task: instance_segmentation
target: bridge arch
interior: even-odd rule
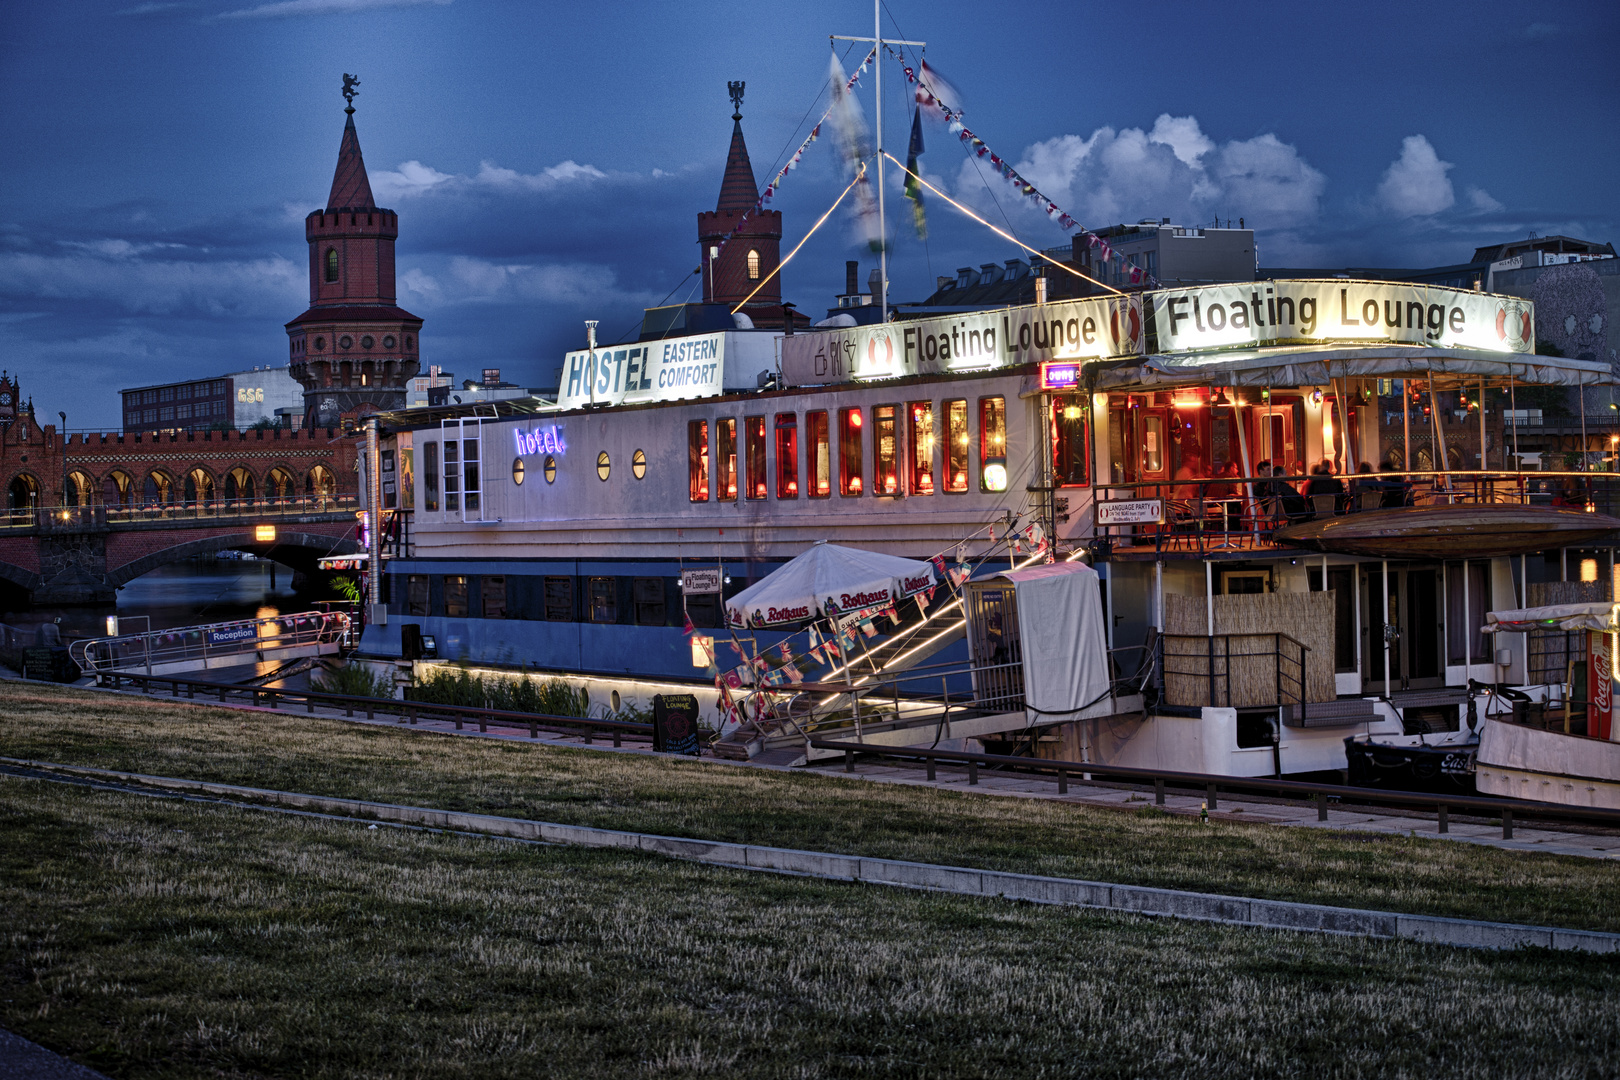
[[[65,499],[66,505],[85,507],[93,505],[94,501],[95,482],[89,475],[81,470],[76,469],[68,473]]]
[[[22,510],[33,509],[39,505],[40,487],[38,479],[28,472],[20,472],[12,477],[7,487],[7,510]]]
[[[149,471],[142,484],[141,501],[147,505],[163,505],[175,502],[175,485],[172,477],[165,469],[155,468]]]
[[[355,554],[362,550],[358,542],[350,537],[337,537],[315,533],[279,531],[276,540],[269,542],[255,541],[253,528],[189,540],[147,554],[115,568],[108,567],[107,582],[117,588],[162,566],[201,555],[212,554],[224,550],[247,550],[307,573],[315,571],[318,559],[325,556]]]
[[[217,488],[214,476],[207,468],[199,464],[192,467],[186,474],[184,480],[184,502],[188,505],[210,504],[215,501]]]
[[[267,498],[279,500],[293,498],[297,495],[294,473],[284,465],[278,465],[271,468],[266,475],[264,491]]]

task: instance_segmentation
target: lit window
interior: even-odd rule
[[[1058,398],[1052,402],[1052,436],[1054,480],[1058,486],[1084,486],[1089,482],[1087,426],[1082,407],[1077,398]]]
[[[987,492],[1001,492],[1007,489],[1006,417],[1004,397],[980,398],[980,489]]]
[[[744,418],[746,459],[746,498],[751,499],[764,499],[767,494],[767,449],[764,416],[754,416]]]
[[[339,257],[335,248],[329,248],[326,253],[325,278],[327,282],[338,282]]]
[[[777,475],[777,497],[783,499],[797,498],[799,493],[798,481],[797,418],[795,413],[777,414],[775,422]]]
[[[617,595],[616,580],[611,577],[590,577],[588,581],[588,591],[590,621],[600,623],[617,623]]]
[[[761,261],[758,251],[751,249],[747,255],[747,276],[750,281],[755,281],[759,280],[761,272]]]
[[[874,409],[874,488],[875,494],[892,496],[900,494],[898,427],[897,407],[892,405],[879,406]]]
[[[709,500],[709,477],[710,473],[708,424],[706,420],[689,421],[689,499],[693,502],[703,502]]]
[[[456,513],[460,512],[460,465],[458,447],[456,440],[447,438],[443,443],[444,480],[444,507],[446,511]]]
[[[910,427],[910,478],[909,489],[911,495],[930,495],[934,493],[934,416],[931,402],[914,402],[907,405]]]
[[[635,478],[639,480],[645,477],[647,469],[647,458],[644,450],[638,449],[634,451],[632,458],[632,472]]]
[[[860,408],[840,409],[839,455],[840,493],[846,496],[858,496],[864,494],[863,475],[863,441],[862,437],[863,417]]]
[[[512,477],[515,485],[520,486],[523,484],[525,471],[524,464],[521,457],[514,459],[512,467]]]
[[[554,457],[549,455],[544,459],[543,472],[547,484],[551,484],[555,481],[557,470],[556,462]]]
[[[735,418],[722,418],[717,423],[717,461],[719,472],[717,498],[722,501],[733,501],[737,498],[738,476],[736,422]]]
[[[968,491],[968,474],[970,443],[968,404],[964,399],[945,402],[946,426],[946,444],[945,490],[954,494]]]
[[[445,576],[443,580],[444,590],[444,615],[449,618],[464,618],[468,616],[468,580],[466,576]]]
[[[597,472],[600,480],[605,481],[609,479],[611,466],[608,452],[604,451],[599,453],[597,461]]]
[[[825,498],[831,495],[831,468],[828,412],[814,411],[806,414],[807,437],[809,448],[809,496],[813,498]]]

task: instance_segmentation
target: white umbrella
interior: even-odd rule
[[[889,606],[904,597],[924,591],[936,584],[933,564],[829,544],[823,540],[726,602],[727,625],[736,628],[797,624],[816,617]]]

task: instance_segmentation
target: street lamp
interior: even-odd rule
[[[60,433],[61,437],[61,471],[62,475],[61,486],[63,507],[67,506],[66,468],[67,428],[65,411],[59,411],[59,416],[61,423]]]

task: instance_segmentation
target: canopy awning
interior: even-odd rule
[[[1563,604],[1487,613],[1483,633],[1564,630],[1614,631],[1616,627],[1613,616],[1616,605],[1605,602]]]
[[[1464,349],[1393,345],[1389,346],[1297,346],[1170,355],[1155,355],[1096,365],[1096,390],[1138,386],[1199,385],[1238,386],[1320,386],[1340,378],[1470,377],[1533,385],[1570,386],[1613,385],[1619,383],[1607,363],[1548,356]]]
[[[735,628],[797,625],[819,616],[834,616],[867,609],[881,609],[934,586],[936,573],[930,563],[819,542],[759,581],[726,601],[726,625]]]

